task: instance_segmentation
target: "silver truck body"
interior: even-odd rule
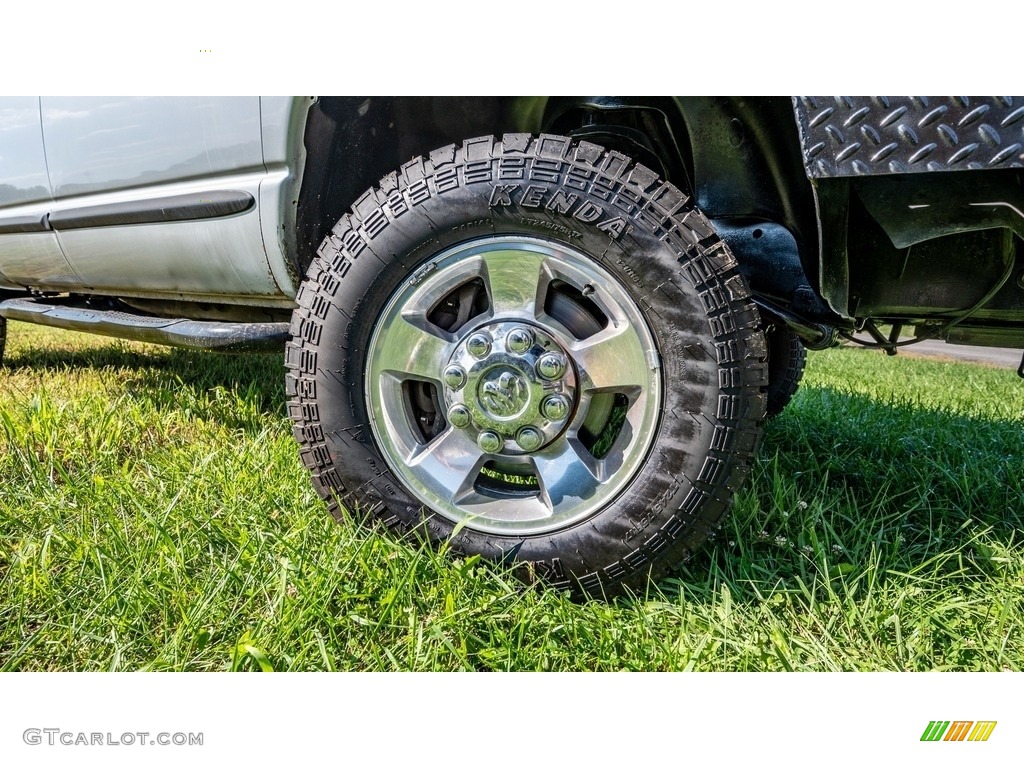
[[[294,221],[301,167],[302,129],[310,100],[297,98],[188,98],[16,97],[0,99],[0,287],[14,290],[33,289],[177,301],[291,307],[298,279],[288,221]],[[204,201],[225,195],[236,203],[225,208],[203,208]]]

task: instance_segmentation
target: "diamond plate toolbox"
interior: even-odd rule
[[[1024,167],[1024,97],[800,97],[793,99],[808,177],[819,178],[961,170],[1017,168]]]

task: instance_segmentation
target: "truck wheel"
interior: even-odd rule
[[[782,412],[797,391],[804,371],[806,360],[806,349],[797,335],[783,325],[774,325],[766,332],[768,361],[767,417],[772,418]]]
[[[456,550],[516,566],[519,575],[590,596],[643,587],[703,542],[718,527],[751,463],[765,410],[766,349],[758,314],[729,250],[685,194],[620,153],[561,137],[518,135],[475,139],[416,158],[363,194],[324,240],[298,294],[286,359],[289,408],[302,458],[333,515],[347,511]]]

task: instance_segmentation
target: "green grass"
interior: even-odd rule
[[[460,560],[328,519],[298,460],[285,412],[282,366],[278,356],[236,358],[178,351],[11,324],[7,360],[0,382],[0,670],[626,669],[697,670],[1020,669],[1024,664],[1024,544],[1024,384],[1010,371],[841,350],[812,354],[804,385],[787,411],[767,427],[755,470],[718,539],[642,597],[578,604],[557,593],[522,588],[505,574],[473,559]]]

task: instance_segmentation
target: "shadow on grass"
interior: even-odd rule
[[[667,597],[708,598],[727,583],[735,600],[758,601],[774,592],[802,585],[813,590],[833,590],[836,581],[851,581],[873,568],[872,582],[880,584],[893,575],[922,574],[1001,580],[1000,554],[1018,548],[1024,521],[1024,421],[994,420],[924,407],[907,400],[886,402],[829,388],[805,387],[786,412],[766,425],[761,447],[746,488],[738,493],[734,510],[717,536],[659,586]]]
[[[148,398],[162,409],[174,408],[184,398],[201,399],[204,394],[214,390],[221,390],[231,393],[252,409],[284,416],[286,401],[284,379],[283,353],[247,354],[230,354],[171,348],[154,347],[152,352],[140,352],[117,339],[108,345],[77,349],[43,348],[24,350],[9,356],[3,363],[11,371],[26,370],[60,372],[84,367],[99,372],[128,372],[124,385],[133,394]],[[248,428],[248,421],[232,419],[229,409],[219,408],[209,415],[218,419],[228,427]]]

